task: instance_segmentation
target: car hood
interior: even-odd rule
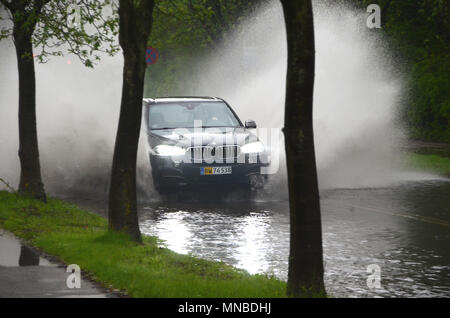
[[[256,136],[251,132],[243,127],[234,128],[230,127],[214,127],[210,128],[189,128],[175,129],[153,130],[148,133],[148,137],[149,143],[152,148],[159,144],[177,144],[184,147],[206,145],[228,145],[232,144],[237,145],[241,145],[258,140]]]

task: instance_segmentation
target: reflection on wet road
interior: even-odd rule
[[[26,245],[22,245],[20,241],[12,235],[4,230],[0,229],[0,267],[32,266],[53,266],[50,262],[44,258],[40,257],[38,253]]]
[[[20,298],[24,297],[29,298],[51,298],[55,297],[68,298],[94,298],[115,297],[115,294],[108,294],[98,286],[91,282],[83,279],[82,281],[81,288],[72,289],[67,287],[66,282],[68,275],[66,271],[66,266],[51,262],[47,259],[40,256],[38,251],[24,244],[17,238],[9,232],[0,229],[0,298]]]
[[[327,290],[335,296],[358,297],[424,297],[439,296],[450,297],[450,181],[430,181],[426,182],[411,182],[388,188],[327,190],[321,194],[326,280]],[[216,204],[184,203],[154,203],[143,206],[140,212],[141,229],[143,233],[159,236],[168,247],[180,253],[190,253],[207,259],[218,260],[246,269],[251,273],[269,273],[286,280],[289,243],[289,224],[288,205],[283,202],[254,202],[246,204],[225,201]],[[368,289],[366,282],[368,275],[367,266],[371,264],[378,264],[381,269],[381,289]]]

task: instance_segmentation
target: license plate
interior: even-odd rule
[[[201,167],[200,170],[200,175],[216,175],[231,174],[232,172],[232,167],[228,166],[223,166],[221,167]]]

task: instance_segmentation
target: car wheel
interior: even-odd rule
[[[174,192],[174,189],[171,187],[163,185],[158,177],[154,176],[153,179],[153,184],[156,191],[161,195],[165,195],[170,194]]]

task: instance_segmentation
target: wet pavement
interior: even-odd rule
[[[81,278],[81,283],[80,288],[68,288],[66,282],[70,274],[66,272],[66,267],[40,256],[38,252],[24,244],[10,233],[0,229],[0,298],[30,297],[35,298],[39,297],[44,298],[70,298],[74,297],[93,298],[97,298],[112,297],[93,283],[85,279]]]
[[[388,187],[349,189],[333,189],[321,191],[321,200],[325,270],[325,281],[329,294],[338,297],[450,297],[450,179],[436,178],[436,179],[401,182]],[[176,252],[194,255],[211,260],[218,260],[245,269],[251,273],[265,273],[275,275],[281,279],[286,279],[289,244],[289,215],[287,202],[283,200],[271,200],[269,195],[253,202],[224,199],[213,192],[204,194],[204,199],[191,202],[180,200],[173,202],[162,201],[140,204],[140,226],[143,233],[157,236],[165,241],[165,245]],[[368,288],[367,281],[370,275],[367,271],[372,264],[380,266],[381,288]],[[71,201],[105,215],[105,202],[75,199]]]
[[[325,278],[327,289],[332,295],[346,297],[450,297],[450,181],[424,181],[406,183],[387,188],[324,190],[321,195],[325,267]],[[164,240],[169,248],[181,253],[189,253],[209,259],[222,261],[245,269],[251,273],[266,273],[273,274],[282,279],[286,279],[289,244],[289,224],[288,205],[284,202],[261,202],[247,204],[226,202],[219,205],[194,203],[150,204],[144,206],[140,214],[140,225],[143,233],[157,236]],[[377,264],[381,270],[381,288],[370,289],[367,285],[368,274],[367,266]]]

